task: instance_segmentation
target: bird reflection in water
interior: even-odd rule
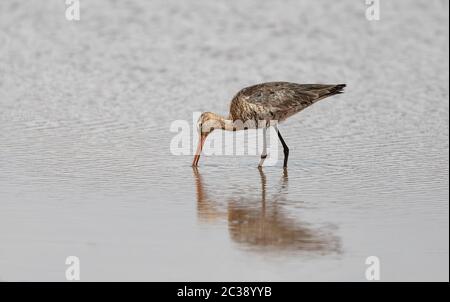
[[[213,222],[224,219],[228,220],[228,227],[231,239],[235,242],[248,248],[267,251],[276,250],[298,251],[318,253],[340,253],[340,239],[332,233],[332,229],[325,227],[314,228],[307,224],[299,222],[287,215],[282,205],[286,203],[288,176],[286,168],[284,171],[277,192],[267,197],[266,188],[266,177],[263,171],[259,169],[261,184],[261,194],[260,198],[249,197],[247,193],[232,196],[224,203],[210,197],[203,183],[201,175],[197,168],[193,168],[196,183],[197,197],[197,209],[199,220],[203,222]]]

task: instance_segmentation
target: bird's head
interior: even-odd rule
[[[194,157],[193,166],[197,166],[202,148],[207,136],[211,133],[216,129],[225,129],[225,119],[219,115],[211,112],[202,113],[197,122],[197,128],[199,135],[199,140],[196,153]]]
[[[225,123],[223,117],[211,112],[205,112],[200,115],[200,116],[197,122],[197,128],[201,136],[207,136],[216,129],[224,129],[225,127]]]

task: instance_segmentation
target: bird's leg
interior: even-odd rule
[[[276,130],[281,143],[283,147],[284,155],[284,162],[283,167],[285,168],[287,167],[287,163],[289,155],[289,149],[281,135],[280,131],[279,131],[278,127],[275,127]]]
[[[261,159],[259,163],[258,167],[262,167],[264,161],[267,157],[267,147],[266,132],[267,128],[263,128],[263,150],[261,155]]]
[[[262,210],[263,216],[265,216],[266,208],[266,177],[262,169],[259,166],[259,171],[261,180],[261,184],[262,190],[261,189],[262,195],[261,200],[262,206]]]

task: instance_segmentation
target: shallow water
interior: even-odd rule
[[[240,280],[295,281],[328,280],[365,280],[366,258],[373,255],[381,260],[381,280],[449,280],[449,172],[448,1],[382,1],[381,21],[369,22],[364,17],[364,1],[217,1],[82,1],[80,22],[65,21],[62,1],[4,1],[0,5],[0,227],[0,280],[65,280],[65,257],[75,255],[81,260],[81,280],[153,280],[188,281]],[[169,128],[174,119],[191,121],[194,110],[226,113],[229,100],[243,86],[273,80],[300,82],[348,83],[346,93],[315,104],[280,126],[291,151],[288,171],[283,171],[281,164],[257,170],[258,156],[202,156],[198,171],[190,167],[192,156],[173,156],[168,146],[175,135]]]

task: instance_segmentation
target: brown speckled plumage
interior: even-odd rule
[[[317,84],[299,84],[287,82],[270,82],[244,88],[235,95],[231,102],[229,119],[233,120],[251,120],[256,118],[259,120],[275,120],[282,121],[306,108],[316,102],[324,98],[332,95],[341,93],[346,84],[333,85]]]

